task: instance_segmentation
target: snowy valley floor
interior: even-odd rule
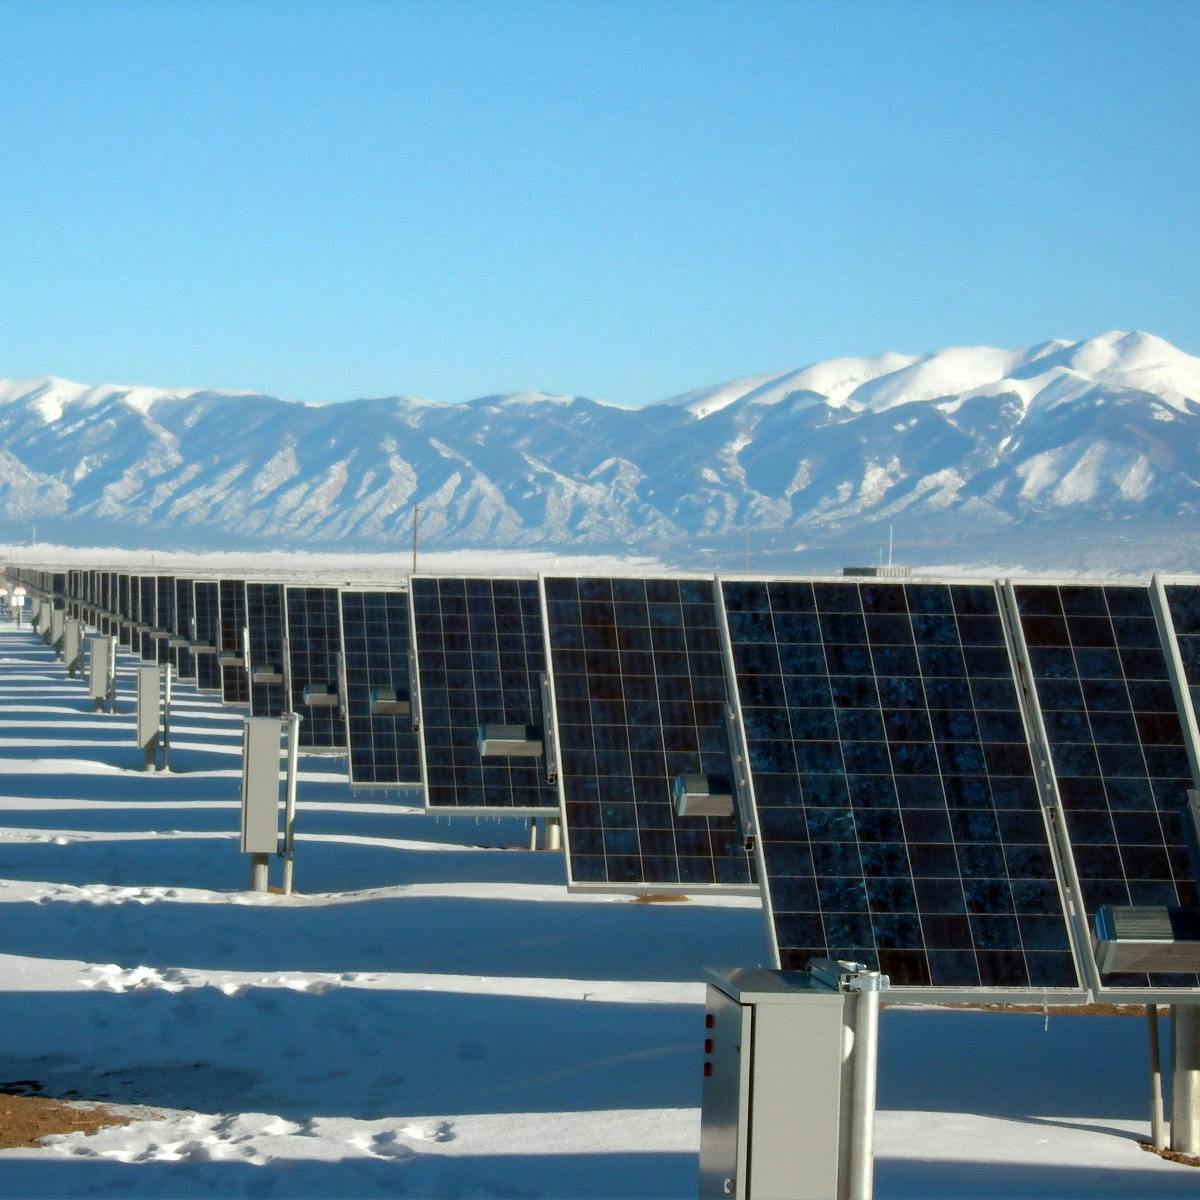
[[[757,965],[766,953],[758,902],[744,899],[664,904],[565,894],[560,856],[523,850],[523,822],[427,817],[414,794],[350,793],[339,759],[302,759],[295,897],[249,895],[236,839],[241,717],[185,685],[176,686],[171,774],[142,774],[133,735],[131,659],[122,659],[118,716],[92,715],[83,683],[68,680],[38,638],[4,622],[0,640],[0,1084],[34,1080],[46,1094],[140,1106],[131,1125],[52,1138],[41,1148],[0,1151],[0,1196],[487,1197],[695,1197],[705,965]],[[1179,1197],[1200,1195],[1200,1171],[1161,1160],[1137,1147],[1147,1135],[1144,1024],[1135,1018],[888,1010],[882,1019],[876,1190],[878,1197]]]

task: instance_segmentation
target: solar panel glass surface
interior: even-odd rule
[[[249,690],[251,714],[256,717],[277,717],[285,711],[285,688],[284,679],[286,651],[284,630],[283,585],[278,583],[248,581],[245,586],[246,610],[250,668]]]
[[[485,725],[541,727],[540,676],[546,670],[538,586],[536,579],[415,577],[410,582],[419,683],[422,749],[427,806],[436,809],[539,812],[558,811],[557,789],[547,781],[545,757],[480,756],[479,729]]]
[[[672,799],[673,786],[680,777],[703,776],[719,794],[731,794],[732,767],[724,721],[727,693],[712,579],[548,578],[543,580],[560,753],[560,776],[570,883],[581,886],[613,885],[641,890],[717,887],[753,889],[756,878],[754,861],[732,808],[728,816],[680,816]]]
[[[1183,811],[1192,781],[1183,732],[1148,588],[1130,585],[1016,585],[1014,590],[1067,833],[1089,923],[1100,906],[1197,905],[1197,890],[1183,836]],[[1196,975],[1105,975],[1102,982],[1108,987],[1195,986]]]
[[[880,967],[898,987],[969,989],[1076,989],[1080,987],[996,594],[993,585],[726,579],[722,584],[741,717],[744,725],[777,962],[784,968],[800,968],[812,957],[850,958]]]
[[[338,591],[332,587],[290,587],[286,588],[286,622],[291,710],[303,716],[298,732],[300,745],[311,751],[346,752],[346,724],[342,712],[343,698],[340,694],[340,666],[341,646],[338,618]],[[334,703],[313,702],[314,689],[334,698]]]
[[[408,593],[401,591],[343,589],[340,594],[341,633],[344,653],[350,778],[353,785],[415,784],[421,781],[420,752],[413,722],[409,661],[411,641]],[[379,690],[392,691],[399,701],[410,701],[409,713],[380,711]]]

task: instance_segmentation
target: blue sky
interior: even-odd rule
[[[90,3],[6,4],[0,18],[0,377],[57,374],[85,381],[256,389],[310,402],[404,393],[451,401],[529,387],[636,405],[737,376],[795,367],[824,357],[980,343],[1009,346],[1142,327],[1200,354],[1197,299],[1200,276],[1200,114],[1195,79],[1200,3],[870,3],[481,3]]]

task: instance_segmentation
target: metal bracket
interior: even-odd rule
[[[732,706],[725,704],[723,711],[723,721],[729,753],[734,798],[746,851],[754,850],[758,832],[753,806],[750,799],[750,785],[746,761],[741,749],[741,743]]]
[[[560,768],[558,750],[557,730],[551,700],[548,674],[542,671],[539,675],[539,685],[542,716],[543,736],[547,783],[557,783]]]

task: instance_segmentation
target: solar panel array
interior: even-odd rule
[[[278,717],[286,710],[286,658],[283,597],[284,589],[281,583],[247,581],[244,588],[249,665],[249,698],[251,715],[255,717]]]
[[[479,738],[480,726],[492,725],[542,728],[540,677],[546,669],[538,581],[531,579],[413,577],[410,586],[421,703],[421,747],[427,806],[438,809],[531,812],[557,811],[557,789],[548,781],[544,756],[529,758],[481,757]]]
[[[894,988],[928,996],[1027,991],[1076,995],[1097,984],[1088,927],[1102,906],[1200,908],[1196,869],[1185,844],[1185,803],[1200,763],[1200,577],[1156,579],[1151,586],[1090,581],[1021,583],[819,578],[414,577],[410,591],[183,578],[78,569],[25,573],[36,594],[103,630],[107,621],[144,661],[171,659],[232,703],[254,702],[254,712],[301,711],[305,748],[348,752],[352,782],[384,786],[422,781],[431,810],[562,814],[569,886],[639,891],[762,888],[775,963],[800,968],[816,955],[858,959],[888,972]],[[1104,974],[1100,996],[1194,995],[1200,974]],[[245,642],[259,679],[248,679],[242,658]],[[290,679],[291,689],[261,676],[267,667]],[[177,645],[191,634],[197,653]]]
[[[1182,820],[1188,789],[1194,786],[1173,690],[1148,587],[1117,585],[1017,585],[1014,590],[1069,843],[1089,920],[1101,905],[1197,905],[1196,881],[1184,842]],[[1106,987],[1146,987],[1151,980],[1143,975],[1105,976]],[[1154,976],[1158,984],[1192,986],[1199,982],[1194,976]]]
[[[543,584],[559,743],[560,783],[570,882],[577,885],[640,885],[648,890],[724,886],[745,890],[755,885],[755,864],[734,817],[677,816],[672,800],[673,782],[681,776],[705,775],[729,791],[732,768],[723,714],[728,701],[712,579],[545,578]]]
[[[307,750],[320,752],[344,752],[346,748],[346,723],[343,715],[340,674],[341,648],[337,589],[332,587],[290,587],[286,589],[286,647],[289,669],[291,711],[300,714],[299,745]]]
[[[418,738],[414,728],[413,696],[409,667],[411,640],[408,592],[396,590],[341,589],[339,601],[346,691],[347,734],[350,780],[353,785],[391,785],[420,783],[422,779]],[[386,711],[389,706],[378,704],[379,695],[388,691],[400,702],[409,701],[409,711]]]

